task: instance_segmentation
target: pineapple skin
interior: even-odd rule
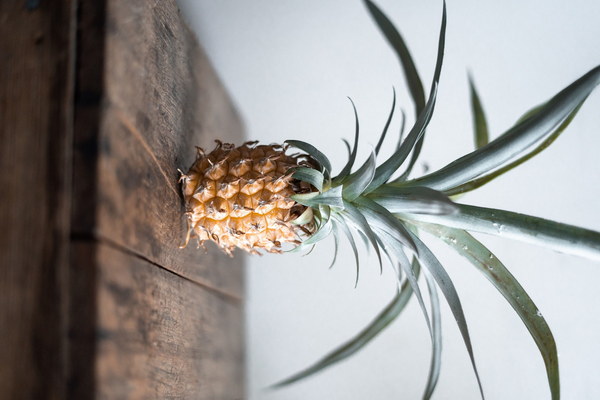
[[[311,185],[292,178],[293,167],[315,167],[309,156],[302,154],[286,155],[287,146],[277,144],[257,146],[257,142],[247,142],[236,148],[234,144],[217,141],[217,147],[208,154],[199,147],[196,160],[187,173],[181,175],[180,179],[185,205],[188,230],[183,248],[187,245],[192,237],[197,237],[199,247],[206,241],[212,241],[229,255],[237,247],[254,254],[260,254],[260,250],[273,253],[280,253],[284,243],[290,243],[295,246],[300,244],[300,234],[311,234],[311,225],[296,225],[291,223],[305,211],[306,207],[290,199],[295,194],[311,192]]]

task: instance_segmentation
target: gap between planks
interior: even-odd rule
[[[239,305],[243,303],[242,297],[214,286],[206,282],[196,279],[192,279],[158,263],[137,252],[106,237],[95,234],[85,234],[75,233],[71,235],[71,241],[88,242],[96,242],[107,246],[113,249],[144,261],[156,267],[191,283],[227,301],[236,305]]]

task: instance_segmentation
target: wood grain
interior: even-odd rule
[[[0,284],[0,397],[10,399],[64,398],[63,377],[66,369],[65,310],[67,297],[65,287],[69,243],[70,163],[72,132],[72,92],[74,29],[74,5],[70,0],[52,2],[1,1],[0,7],[0,144]]]
[[[95,378],[96,396],[101,399],[242,399],[243,393],[243,351],[243,339],[239,324],[243,312],[241,303],[225,301],[219,296],[198,288],[193,282],[183,279],[140,258],[103,244],[77,243],[74,247],[74,254],[83,262],[93,253],[98,267],[96,302],[102,306],[98,308],[96,333],[97,337]]]
[[[179,190],[179,169],[186,169],[195,157],[195,145],[204,145],[216,139],[241,141],[243,129],[239,117],[194,36],[184,24],[174,1],[149,2],[108,0],[80,3],[78,44],[79,56],[76,85],[72,233],[71,284],[70,363],[69,394],[71,398],[143,399],[183,398],[234,399],[243,397],[243,258],[230,259],[214,248],[205,253],[194,248],[178,249],[185,234],[183,223],[183,202]]]
[[[141,0],[55,1],[0,1],[0,142],[0,205],[0,399],[116,399],[157,398],[239,399],[243,397],[243,258],[230,259],[212,248],[206,254],[193,248],[178,250],[184,235],[182,223],[183,202],[178,190],[178,168],[185,169],[194,161],[195,145],[206,145],[215,139],[242,141],[243,127],[226,93],[193,35],[183,22],[174,0],[155,2]]]
[[[241,263],[234,260],[228,263],[223,260],[223,254],[211,246],[208,252],[199,251],[192,246],[184,250],[179,249],[185,234],[183,201],[179,193],[179,169],[187,170],[194,160],[197,146],[213,146],[216,139],[240,142],[242,129],[240,119],[191,31],[185,25],[174,2],[168,1],[158,3],[109,1],[106,24],[105,61],[105,93],[100,133],[97,196],[99,200],[94,234],[103,240],[108,240],[190,279],[234,296],[242,296]]]

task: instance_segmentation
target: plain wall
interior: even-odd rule
[[[310,141],[327,154],[339,171],[347,155],[340,138],[352,139],[354,122],[348,95],[356,102],[361,122],[362,146],[358,156],[362,161],[376,142],[389,110],[393,85],[398,92],[398,104],[407,112],[409,128],[414,121],[414,110],[396,59],[360,0],[210,1],[179,0],[182,11],[199,37],[245,120],[249,138],[268,143],[292,138]],[[248,271],[247,334],[249,399],[357,399],[420,398],[426,380],[430,349],[426,326],[416,301],[412,300],[404,314],[360,353],[314,377],[273,393],[262,389],[310,364],[363,328],[393,296],[395,286],[389,265],[381,277],[374,254],[363,252],[361,278],[356,290],[354,262],[349,246],[344,242],[336,265],[328,271],[334,243],[328,238],[305,257],[296,254],[250,257]],[[492,137],[498,136],[531,107],[540,104],[600,62],[600,1],[519,1],[487,2],[471,0],[448,2],[447,46],[435,114],[429,127],[422,157],[414,172],[438,168],[473,149],[472,127],[466,71],[471,70],[486,110]],[[554,332],[559,352],[563,399],[600,399],[600,366],[599,263],[506,239],[477,235],[507,266],[533,298]],[[484,187],[461,198],[461,202],[521,212],[600,230],[599,194],[600,93],[594,92],[566,133],[541,155]],[[488,282],[469,263],[433,240],[428,241],[453,278],[462,301],[487,399],[541,399],[550,397],[543,363],[535,345],[517,315]],[[379,1],[381,7],[405,36],[427,91],[433,74],[442,5],[441,1]],[[444,343],[441,376],[434,399],[476,399],[480,397],[465,347],[447,305],[442,301]],[[397,133],[399,118],[391,130]]]

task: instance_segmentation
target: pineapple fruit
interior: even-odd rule
[[[297,203],[291,199],[291,195],[310,192],[310,184],[293,178],[290,169],[302,166],[308,167],[312,165],[308,156],[302,155],[286,155],[286,146],[276,145],[257,145],[257,142],[247,142],[237,148],[232,144],[217,141],[216,149],[207,154],[199,147],[196,161],[187,174],[182,174],[181,178],[183,194],[186,201],[188,229],[185,246],[193,233],[201,246],[205,240],[212,240],[222,249],[229,254],[237,247],[257,255],[259,248],[268,252],[281,252],[282,243],[299,244],[297,231],[303,229],[305,233],[310,233],[310,222],[305,228],[291,223],[306,210],[306,206]]]
[[[398,285],[398,293],[387,307],[361,332],[314,364],[274,386],[282,386],[301,380],[357,352],[400,314],[411,297],[415,296],[424,315],[431,336],[432,352],[429,375],[423,398],[428,399],[433,394],[439,375],[441,352],[440,308],[437,291],[443,294],[456,321],[469,355],[482,397],[483,389],[478,375],[466,319],[452,280],[436,257],[420,238],[421,233],[433,234],[465,258],[489,280],[511,305],[531,334],[544,361],[552,399],[560,398],[557,351],[552,332],[533,301],[500,260],[467,231],[494,234],[542,245],[564,252],[600,260],[600,233],[535,217],[494,209],[466,205],[455,202],[457,196],[482,186],[533,157],[553,142],[567,127],[591,92],[600,82],[600,67],[594,68],[543,104],[526,112],[519,121],[496,139],[489,141],[484,114],[475,87],[471,87],[477,149],[442,168],[417,178],[411,177],[412,169],[419,155],[426,129],[433,112],[444,53],[446,13],[444,4],[434,76],[428,98],[422,91],[422,84],[403,39],[385,15],[370,0],[365,0],[368,10],[401,60],[417,113],[414,124],[391,156],[378,165],[377,158],[396,108],[395,94],[388,119],[375,149],[363,164],[355,168],[359,140],[358,117],[355,108],[356,126],[354,143],[345,166],[334,176],[331,164],[325,155],[311,144],[291,139],[280,145],[260,145],[250,142],[237,147],[219,142],[214,150],[207,154],[199,148],[196,162],[181,178],[188,225],[186,245],[194,235],[200,244],[211,240],[230,255],[236,247],[252,253],[281,252],[287,245],[295,250],[304,249],[333,233],[337,251],[338,235],[346,236],[358,261],[355,233],[375,250],[381,268],[384,258],[394,269]],[[419,280],[423,275],[429,294],[430,306],[425,305]]]

